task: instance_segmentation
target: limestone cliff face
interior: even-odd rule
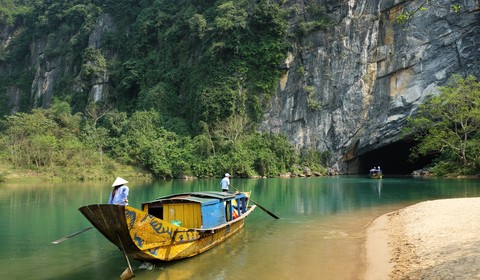
[[[105,50],[102,45],[102,39],[106,33],[111,32],[115,30],[115,25],[112,18],[109,14],[103,14],[97,21],[96,25],[92,33],[89,38],[88,48],[97,49],[101,50],[102,56],[109,60],[113,59],[117,56],[114,52]],[[109,75],[108,71],[103,71],[92,78],[88,86],[89,90],[89,98],[95,102],[105,100],[109,92]]]
[[[276,94],[267,106],[267,110],[260,125],[260,130],[286,134],[297,148],[308,147],[332,152],[332,165],[341,173],[358,172],[358,156],[399,140],[401,130],[408,116],[414,113],[419,105],[435,92],[436,87],[443,85],[452,73],[472,74],[480,79],[480,0],[458,0],[462,10],[456,13],[449,9],[452,0],[429,1],[436,4],[414,17],[405,31],[396,22],[396,18],[408,1],[402,0],[325,0],[309,1],[291,0],[286,2],[298,11],[290,20],[292,26],[309,17],[305,3],[315,3],[321,7],[325,6],[334,23],[328,30],[314,32],[294,43],[294,47],[282,66],[288,70],[280,80]],[[65,73],[73,73],[76,77],[72,90],[81,94],[89,94],[89,101],[106,100],[109,90],[109,73],[101,70],[87,81],[81,77],[80,65],[68,61],[68,57],[45,56],[49,45],[55,44],[54,38],[45,37],[30,43],[31,68],[34,74],[31,86],[30,99],[35,107],[46,107],[51,103],[53,91]],[[116,54],[101,47],[102,36],[115,29],[115,24],[107,13],[99,17],[89,39],[89,48],[98,50],[106,60],[114,59]],[[11,112],[18,111],[21,103],[22,90],[13,85],[7,89],[6,94]],[[0,53],[8,45],[15,30],[6,30],[0,26]],[[0,75],[9,72],[9,66],[0,62]],[[94,62],[83,61],[84,66]]]
[[[52,46],[56,45],[58,39],[53,36],[47,36],[34,40],[30,44],[30,66],[33,73],[30,95],[34,108],[46,108],[52,104],[54,88],[59,86],[59,81],[68,73],[74,73],[76,77],[70,90],[80,94],[88,93],[89,99],[95,102],[104,100],[109,91],[109,75],[108,71],[100,72],[86,81],[80,77],[81,73],[81,65],[75,64],[69,55],[49,55],[47,58],[47,49]],[[115,25],[109,14],[103,14],[97,20],[96,24],[89,37],[88,48],[99,50],[102,55],[105,59],[114,59],[116,54],[111,51],[102,48],[102,40],[105,35],[115,29]],[[20,106],[22,91],[15,86],[9,86],[6,93],[9,108],[12,114],[18,111]],[[16,26],[17,30],[13,29],[2,29],[0,25],[0,41],[0,51],[4,49],[9,45],[12,35],[21,30],[22,26]],[[0,74],[7,73],[11,66],[0,63]],[[94,63],[89,61],[82,62],[88,64]]]
[[[277,93],[270,104],[261,125],[260,130],[287,134],[297,147],[310,147],[333,153],[332,164],[340,173],[358,172],[357,157],[367,152],[399,140],[401,128],[405,124],[406,118],[416,111],[418,105],[435,92],[436,87],[444,84],[452,73],[472,74],[480,79],[480,5],[478,0],[461,0],[462,10],[456,13],[449,9],[433,7],[423,11],[414,18],[406,29],[396,23],[396,18],[407,1],[385,1],[377,0],[367,1],[353,0],[333,1],[325,3],[336,22],[334,27],[328,30],[311,34],[298,44],[285,63],[288,71],[280,81]],[[451,1],[439,0],[438,4],[448,7]]]

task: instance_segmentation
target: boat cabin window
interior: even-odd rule
[[[158,202],[154,202],[150,203],[146,203],[142,204],[142,211],[146,212],[147,213],[160,219],[163,219],[163,204]]]
[[[232,201],[226,201],[225,206],[225,213],[226,221],[231,221],[232,219]]]
[[[230,221],[235,219],[239,217],[241,215],[246,212],[246,198],[244,197],[240,197],[240,198],[227,201],[226,200],[225,207],[225,211],[226,221]]]
[[[161,206],[159,207],[149,207],[148,211],[147,213],[156,217],[160,219],[163,219],[163,207]]]

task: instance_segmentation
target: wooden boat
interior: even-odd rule
[[[376,179],[382,179],[382,171],[380,170],[370,170],[370,173],[369,174],[371,178]]]
[[[224,241],[243,228],[245,219],[254,210],[256,205],[249,206],[249,193],[239,193],[213,192],[197,192],[168,195],[149,202],[142,203],[142,210],[129,206],[106,204],[97,204],[84,206],[78,209],[91,223],[101,233],[127,255],[137,260],[144,261],[170,261],[194,256],[208,250]]]

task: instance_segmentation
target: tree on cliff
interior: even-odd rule
[[[428,8],[443,9],[447,9],[454,12],[459,12],[462,8],[459,0],[451,0],[450,3],[444,3],[443,4],[441,0],[440,3],[428,0],[408,0],[403,3],[403,7],[401,12],[396,19],[399,24],[403,25],[403,29],[407,29],[410,22],[413,18],[417,16],[418,13],[427,10]]]
[[[438,161],[433,171],[439,175],[450,174],[473,174],[479,170],[480,164],[480,84],[473,75],[464,78],[458,75],[453,75],[445,87],[439,87],[439,95],[433,97],[419,107],[418,114],[408,119],[404,132],[420,143],[412,151],[412,157],[430,154],[438,155]]]

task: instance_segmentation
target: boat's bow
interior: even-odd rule
[[[127,253],[132,253],[137,250],[137,249],[130,236],[125,215],[125,206],[109,204],[94,204],[81,207],[79,210],[99,232],[103,234],[107,239],[120,248],[122,244]]]

